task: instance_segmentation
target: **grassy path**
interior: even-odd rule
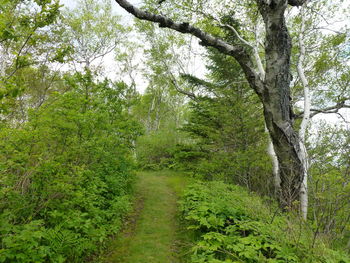
[[[186,178],[169,172],[162,171],[160,172],[143,172],[138,174],[138,181],[136,187],[136,199],[134,212],[130,217],[122,234],[112,243],[109,253],[102,262],[107,263],[142,263],[146,262],[159,263],[180,263],[178,241],[184,239],[184,234],[179,225],[177,214],[177,199],[179,194],[187,182]]]

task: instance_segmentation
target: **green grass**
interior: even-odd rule
[[[182,255],[186,253],[186,248],[187,240],[190,240],[190,236],[186,230],[182,227],[179,219],[177,207],[177,200],[183,189],[188,183],[190,179],[170,171],[161,171],[157,172],[140,172],[137,177],[135,206],[134,210],[127,221],[123,231],[116,240],[111,243],[109,251],[100,262],[107,263],[142,263],[146,262],[159,263],[176,263],[183,262]]]

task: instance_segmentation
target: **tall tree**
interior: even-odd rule
[[[270,134],[279,163],[279,167],[281,182],[280,203],[282,207],[292,207],[293,202],[299,199],[300,190],[304,175],[304,157],[301,153],[299,137],[293,126],[294,118],[290,95],[290,84],[291,80],[290,67],[291,50],[292,46],[285,18],[285,12],[288,6],[302,6],[305,1],[301,0],[256,0],[252,8],[256,8],[259,12],[263,19],[265,27],[265,76],[260,75],[253,54],[249,47],[236,42],[227,42],[201,29],[186,22],[177,22],[163,15],[148,12],[140,9],[134,6],[125,0],[116,0],[117,3],[127,11],[140,19],[158,23],[160,27],[165,27],[170,28],[179,32],[193,35],[201,40],[200,45],[207,47],[214,47],[224,54],[234,57],[243,69],[245,76],[251,87],[258,95],[263,105],[266,126]]]
[[[190,167],[197,173],[208,179],[220,178],[238,184],[246,186],[250,190],[265,194],[270,194],[273,187],[271,183],[272,178],[268,178],[271,168],[266,151],[266,135],[264,131],[264,123],[262,115],[262,108],[258,98],[249,87],[241,69],[232,57],[226,56],[214,49],[208,51],[209,64],[207,77],[209,81],[205,81],[189,75],[183,76],[193,88],[193,98],[190,105],[189,117],[183,128],[193,138],[192,147],[184,148],[185,153],[191,153],[183,156],[196,163]]]
[[[293,60],[295,60],[295,68],[293,90],[293,99],[296,108],[303,103],[303,113],[299,115],[301,119],[299,131],[301,153],[305,155],[304,162],[304,179],[301,187],[300,200],[302,216],[306,219],[308,207],[308,179],[309,159],[306,147],[307,137],[307,132],[311,124],[312,117],[320,113],[337,113],[342,108],[349,107],[349,103],[350,95],[346,88],[349,78],[348,79],[349,66],[348,62],[350,58],[345,50],[347,30],[346,27],[338,27],[334,31],[334,23],[339,21],[339,17],[342,17],[342,3],[332,4],[322,1],[313,2],[309,1],[299,9],[299,13],[295,18],[290,20],[292,35],[293,39],[297,43],[294,49]],[[334,14],[338,14],[335,19]],[[322,92],[323,89],[328,92]]]
[[[62,26],[64,29],[63,39],[68,46],[72,47],[73,51],[69,54],[75,70],[80,71],[85,68],[87,68],[93,71],[100,69],[105,57],[116,51],[118,45],[120,46],[125,39],[126,27],[122,26],[120,22],[120,17],[113,12],[110,2],[105,0],[96,1],[90,0],[79,0],[76,7],[74,9],[66,10],[62,21]]]

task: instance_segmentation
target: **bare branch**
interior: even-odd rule
[[[174,75],[169,68],[167,64],[163,61],[163,64],[166,69],[167,69],[167,73],[169,74],[171,83],[172,83],[176,90],[180,93],[187,96],[188,97],[193,100],[197,100],[197,96],[193,93],[185,90],[179,87],[178,83]]]
[[[321,113],[325,114],[338,113],[339,110],[343,108],[350,108],[350,105],[348,105],[341,103],[339,103],[331,107],[329,107],[322,109],[311,109],[312,112],[311,117],[312,117],[316,115]]]
[[[120,6],[133,15],[139,19],[157,23],[159,24],[159,27],[168,28],[178,31],[178,32],[190,34],[195,36],[201,40],[201,45],[214,47],[218,49],[228,55],[233,55],[233,53],[238,53],[244,55],[245,51],[242,47],[238,46],[234,46],[229,44],[222,40],[204,32],[198,28],[195,27],[186,22],[178,23],[164,16],[150,13],[142,10],[134,6],[125,0],[115,0]]]
[[[350,106],[349,104],[345,104],[345,101],[349,99],[348,97],[347,99],[345,99],[340,102],[339,102],[335,105],[321,109],[310,109],[311,113],[312,112],[310,116],[311,118],[318,114],[338,114],[340,109],[346,108],[350,108]],[[302,112],[295,117],[299,118],[302,117],[304,113],[305,112]]]
[[[233,26],[226,24],[220,24],[222,23],[218,24],[223,27],[225,27],[231,30],[242,43],[251,48],[253,48],[253,45],[251,44],[242,37],[241,36]]]
[[[170,80],[174,86],[177,91],[182,94],[185,95],[191,99],[196,101],[197,99],[196,95],[193,93],[180,88],[175,78],[171,72],[169,72],[170,76]]]
[[[180,93],[187,96],[188,97],[193,100],[197,100],[197,96],[192,92],[187,91],[179,87],[178,82],[165,61],[162,61],[163,66],[166,68],[167,72],[170,77],[170,80],[176,90]]]
[[[181,33],[191,34],[201,40],[200,45],[207,47],[213,47],[217,49],[221,52],[227,55],[234,57],[241,66],[244,71],[245,75],[251,86],[256,92],[261,94],[263,89],[263,84],[259,77],[258,73],[254,69],[254,64],[250,54],[242,45],[233,45],[228,43],[221,39],[215,37],[205,32],[198,28],[193,26],[186,22],[179,23],[175,22],[171,19],[162,15],[153,14],[142,10],[134,6],[125,0],[115,0],[121,7],[131,14],[140,19],[152,22],[159,24],[159,27],[168,28],[172,29]]]
[[[253,45],[243,38],[234,27],[228,24],[224,24],[219,21],[219,19],[215,18],[213,15],[209,14],[206,13],[200,10],[197,10],[193,12],[195,12],[199,13],[205,17],[208,17],[214,21],[216,21],[220,27],[226,28],[233,32],[240,41],[245,45],[250,48],[253,48]]]
[[[226,28],[233,32],[240,41],[245,45],[250,48],[253,48],[253,45],[243,38],[234,27],[228,24],[224,24],[220,22],[220,20],[212,15],[207,13],[200,10],[196,10],[191,8],[185,7],[183,7],[187,10],[197,13],[201,14],[203,17],[207,17],[217,22],[217,24],[219,27]]]

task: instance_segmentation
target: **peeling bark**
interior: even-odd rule
[[[261,97],[263,105],[266,125],[270,133],[274,148],[278,159],[281,183],[280,202],[281,206],[289,208],[293,206],[293,202],[299,199],[300,189],[303,178],[303,165],[302,161],[298,135],[293,128],[293,115],[290,99],[290,83],[291,79],[290,70],[291,40],[285,22],[284,13],[287,6],[287,1],[279,0],[272,0],[268,5],[263,1],[258,1],[259,10],[264,20],[266,33],[265,57],[266,59],[266,75],[264,83],[264,91]]]

